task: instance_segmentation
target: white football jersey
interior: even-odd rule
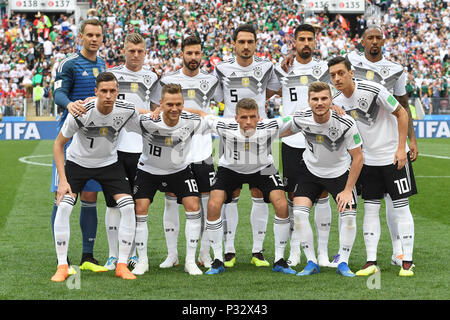
[[[316,176],[323,178],[335,178],[340,176],[346,172],[350,167],[351,163],[351,157],[348,151],[358,147],[362,144],[361,138],[356,123],[350,116],[346,115],[342,117],[338,116],[334,111],[330,111],[330,118],[326,123],[320,124],[315,121],[311,109],[294,113],[291,129],[292,133],[301,131],[305,138],[307,146],[303,154],[303,159],[309,171]]]
[[[172,83],[181,85],[184,101],[184,107],[194,109],[201,110],[207,113],[211,112],[210,107],[209,109],[211,99],[213,99],[219,81],[216,77],[201,70],[196,76],[192,77],[185,75],[181,69],[174,72],[164,75],[160,80],[156,91],[158,100],[160,100],[161,90],[164,85]],[[196,134],[193,139],[189,155],[188,156],[188,161],[193,162],[200,162],[210,157],[212,153],[212,139],[211,134]]]
[[[234,58],[219,63],[215,66],[214,73],[220,82],[218,92],[215,99],[217,101],[223,101],[225,105],[223,117],[228,118],[236,116],[236,103],[243,98],[254,98],[258,105],[260,117],[267,118],[265,107],[266,99],[266,89],[277,91],[280,87],[279,83],[275,75],[273,63],[266,59],[263,59],[255,56],[251,65],[244,67],[240,66]]]
[[[250,137],[246,137],[242,134],[238,123],[232,118],[206,117],[209,126],[219,137],[224,149],[219,160],[219,165],[239,173],[246,174],[254,173],[262,170],[268,166],[274,163],[273,158],[271,154],[272,142],[278,137],[280,132],[283,131],[286,126],[283,121],[283,118],[271,119],[265,119],[258,123],[255,133]]]
[[[159,104],[159,100],[156,99],[155,93],[156,85],[158,82],[158,77],[149,67],[145,66],[140,70],[136,72],[130,70],[124,65],[122,65],[117,67],[109,69],[108,71],[113,73],[117,78],[119,85],[119,92],[118,99],[130,101],[134,103],[139,108],[150,110],[150,106],[151,102]],[[122,130],[119,136],[118,150],[123,152],[136,153],[142,153],[142,140],[138,133]]]
[[[380,166],[392,164],[394,160],[394,156],[398,146],[398,123],[396,118],[392,113],[401,105],[384,86],[371,81],[357,80],[355,83],[355,90],[350,98],[346,98],[341,91],[333,97],[333,104],[342,108],[351,116],[355,119],[364,142],[363,152],[365,165]]]
[[[327,62],[313,58],[308,64],[301,64],[295,58],[293,64],[288,73],[286,73],[281,67],[281,61],[275,68],[275,73],[281,83],[282,93],[282,114],[285,116],[291,115],[306,108],[309,108],[308,97],[308,87],[312,82],[319,81],[329,83],[330,79]],[[298,134],[282,138],[282,142],[294,148],[306,148],[305,140],[302,134]]]
[[[138,163],[138,168],[152,174],[159,175],[165,175],[178,172],[186,168],[191,163],[186,159],[191,146],[192,136],[198,131],[202,131],[202,121],[200,116],[183,111],[177,124],[172,127],[166,125],[163,119],[163,113],[155,120],[148,114],[140,115],[139,120],[133,122],[135,130],[140,130],[142,135],[143,143],[143,150]]]
[[[138,114],[133,103],[121,100],[117,100],[112,111],[106,115],[99,112],[96,106],[97,98],[85,104],[86,114],[74,117],[69,113],[61,131],[63,136],[67,138],[73,137],[72,141],[66,152],[66,158],[71,161],[83,167],[90,168],[96,168],[103,167],[117,162],[117,155],[118,137],[123,128],[130,126],[132,122],[138,119]]]
[[[383,57],[380,61],[374,62],[369,61],[365,56],[364,52],[352,51],[347,56],[354,69],[354,76],[356,79],[373,81],[382,85],[387,88],[390,93],[396,96],[402,96],[406,94],[406,86],[407,76],[402,66]]]

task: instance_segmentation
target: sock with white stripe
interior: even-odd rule
[[[118,231],[120,223],[120,210],[116,207],[107,207],[105,215],[105,225],[108,243],[109,249],[109,257],[118,257]]]
[[[209,199],[209,194],[203,194],[200,196],[201,214],[202,218],[201,223],[201,232],[200,249],[199,251],[200,255],[209,255],[210,248],[210,244],[209,240],[205,231],[206,227],[207,212],[207,208]]]
[[[57,257],[58,261],[58,265],[68,264],[67,259],[68,250],[70,235],[70,217],[73,207],[75,204],[75,199],[69,195],[65,195],[61,201],[58,207],[55,218],[54,227],[54,239]]]
[[[118,236],[119,242],[119,250],[118,263],[127,263],[132,244],[134,240],[135,236],[136,223],[134,201],[131,196],[124,196],[116,201],[121,214]]]
[[[268,204],[264,202],[263,198],[256,198],[252,197],[252,207],[250,217],[251,224],[252,228],[253,240],[253,244],[252,253],[262,252],[263,248],[263,244],[265,237],[267,227],[269,211]]]
[[[147,250],[148,244],[148,224],[147,226],[148,215],[136,215],[136,226],[135,243],[139,258],[139,262],[148,262]]]
[[[201,230],[201,215],[200,210],[193,212],[186,212],[185,236],[186,240],[186,263],[195,263],[195,256]]]
[[[177,198],[166,195],[165,198],[165,206],[163,216],[163,224],[165,237],[168,253],[168,255],[176,257],[178,256],[177,244],[179,231],[180,227],[179,218],[179,205],[177,202]]]
[[[403,250],[403,261],[413,261],[414,233],[414,223],[412,215],[410,210],[408,197],[403,199],[395,200],[393,202],[393,209],[396,221],[398,226],[398,230]]]
[[[381,233],[380,221],[379,217],[379,213],[381,205],[381,200],[365,200],[364,203],[363,235],[366,249],[367,261],[377,261],[377,248]]]
[[[79,222],[81,227],[83,248],[82,251],[84,253],[93,253],[96,236],[97,230],[98,221],[97,214],[96,202],[81,201],[81,205],[80,218]]]
[[[395,217],[393,204],[391,198],[389,194],[385,194],[384,200],[385,198],[386,212],[386,219],[391,237],[392,242],[393,254],[394,256],[398,256],[403,254],[402,245],[399,234],[398,229],[398,225]]]
[[[289,217],[284,219],[279,217],[275,216],[274,221],[274,231],[275,253],[275,257],[274,262],[276,262],[283,258],[284,260],[284,254],[285,250],[289,237],[290,221]]]
[[[212,221],[207,220],[207,223],[206,230],[208,234],[208,238],[210,239],[211,247],[213,250],[214,256],[214,260],[217,259],[223,262],[223,249],[222,245],[223,237],[223,223],[222,218],[219,218],[219,219]]]
[[[341,221],[340,225],[339,238],[339,262],[346,262],[348,265],[349,258],[356,236],[356,210],[347,210],[339,214],[339,218]]]
[[[225,253],[235,253],[236,251],[234,245],[234,241],[237,227],[238,223],[238,208],[237,204],[238,204],[239,197],[233,198],[231,202],[223,205],[222,209],[223,223],[224,235],[224,239]]]
[[[325,255],[328,259],[328,243],[331,224],[332,219],[332,215],[329,197],[319,199],[315,205],[315,209],[314,220],[316,231],[317,237],[318,247],[317,251],[318,255]]]
[[[317,263],[317,260],[315,255],[313,230],[312,230],[309,219],[310,208],[305,206],[294,206],[294,227],[298,230],[300,237],[300,244],[306,256],[307,260],[312,262]]]

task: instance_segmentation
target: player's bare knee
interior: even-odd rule
[[[97,197],[98,193],[96,192],[86,191],[82,191],[80,197],[80,198],[82,201],[91,202],[95,202],[97,201]]]
[[[256,188],[252,188],[251,191],[251,196],[254,198],[263,198],[263,194],[260,190]]]
[[[195,212],[200,210],[200,206],[199,202],[198,197],[185,197],[183,200],[183,204],[185,208],[186,212]]]

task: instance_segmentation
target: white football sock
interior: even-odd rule
[[[398,226],[394,212],[394,208],[393,205],[392,200],[389,194],[385,194],[384,200],[385,198],[386,214],[386,219],[390,233],[392,242],[393,254],[393,255],[398,256],[403,254],[402,245],[399,234],[398,230]]]
[[[290,222],[290,257],[300,256],[300,237],[298,233],[298,229],[294,229],[294,217],[293,208],[294,208],[292,200],[288,200],[288,206]]]
[[[69,195],[65,195],[61,201],[58,207],[55,218],[54,227],[54,238],[57,257],[58,261],[58,265],[68,264],[67,259],[68,249],[70,237],[70,217],[73,207],[75,204],[75,199]]]
[[[349,210],[339,214],[339,218],[341,221],[340,225],[339,240],[339,262],[346,262],[348,265],[349,258],[356,236],[356,210]]]
[[[107,207],[105,215],[105,224],[108,243],[109,249],[109,257],[118,257],[118,232],[120,221],[120,210],[116,207]]]
[[[317,263],[317,260],[315,255],[314,244],[314,240],[313,231],[310,224],[309,217],[310,208],[303,206],[294,206],[294,227],[299,230],[300,240],[300,244],[306,256],[307,260],[312,262]]]
[[[210,248],[210,244],[209,240],[205,231],[206,227],[207,214],[207,210],[209,198],[209,194],[203,194],[200,196],[201,214],[202,218],[201,223],[201,235],[200,248],[199,252],[201,256],[202,254],[206,255],[209,254]]]
[[[119,250],[118,263],[127,263],[128,258],[135,235],[136,223],[134,201],[131,196],[124,196],[116,201],[121,214],[118,236],[119,240]]]
[[[166,195],[165,198],[165,206],[163,216],[163,224],[168,254],[174,256],[178,256],[177,244],[179,231],[180,227],[179,218],[179,205],[177,202],[177,198]]]
[[[223,205],[222,209],[223,223],[224,235],[224,239],[225,253],[235,253],[236,251],[234,245],[234,241],[237,227],[238,223],[238,203],[239,197],[233,198],[231,202]]]
[[[404,199],[394,200],[393,203],[393,209],[396,220],[398,225],[398,229],[403,250],[403,261],[413,261],[414,234],[414,223],[412,215],[410,210],[408,197]]]
[[[222,245],[223,237],[223,223],[222,218],[219,218],[218,220],[212,221],[207,220],[207,225],[206,230],[208,233],[208,237],[210,240],[212,250],[213,248],[214,256],[214,260],[217,259],[223,262],[223,249]]]
[[[252,207],[250,217],[251,224],[252,228],[253,238],[253,244],[252,253],[262,252],[263,248],[263,244],[265,237],[267,227],[269,211],[268,204],[264,202],[263,198],[256,198],[252,197]]]
[[[332,218],[331,206],[330,205],[329,198],[328,196],[325,198],[319,199],[315,205],[315,209],[314,220],[316,230],[318,247],[317,252],[318,255],[323,255],[328,257],[328,243],[331,224]]]
[[[290,221],[289,217],[284,219],[275,216],[274,221],[274,231],[275,253],[275,257],[274,262],[276,262],[283,258],[284,260],[284,254],[285,250],[289,237]]]
[[[376,261],[377,257],[377,248],[381,233],[379,214],[381,204],[380,200],[364,200],[364,208],[363,231],[364,239],[366,250],[367,257],[367,261]]]
[[[195,256],[201,230],[201,215],[200,210],[193,212],[186,212],[185,236],[186,240],[186,263],[195,263]]]
[[[135,239],[134,243],[135,243],[139,259],[139,262],[148,262],[147,247],[148,249],[148,224],[147,226],[148,215],[136,215],[136,230]]]

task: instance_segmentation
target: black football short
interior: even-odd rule
[[[253,187],[258,188],[263,194],[264,202],[270,203],[270,193],[274,190],[284,190],[284,185],[277,169],[272,165],[271,165],[258,172],[250,174],[244,174],[219,166],[211,190],[221,190],[225,191],[227,196],[225,202],[229,204],[232,200],[233,191],[242,187],[243,184],[248,184]]]
[[[309,171],[305,163],[303,161],[300,167],[301,174],[298,176],[294,190],[294,197],[308,197],[314,204],[319,198],[319,197],[323,191],[327,190],[333,197],[336,200],[337,195],[344,190],[347,182],[349,171],[347,171],[339,177],[333,178],[324,178],[318,177]],[[355,209],[357,204],[357,199],[356,188],[353,188],[353,198],[352,205]]]
[[[130,190],[133,190],[134,183],[136,175],[137,166],[141,153],[132,153],[117,151],[118,159],[119,164],[123,167],[130,186]],[[104,192],[106,203],[114,203],[112,196]]]
[[[133,193],[135,199],[148,198],[152,203],[154,196],[158,190],[162,192],[171,192],[175,194],[177,198],[177,203],[181,204],[184,197],[193,196],[199,196],[199,191],[197,183],[193,174],[189,166],[188,167],[176,173],[165,175],[155,175],[139,169],[137,170],[136,179],[134,184]]]
[[[211,157],[199,163],[191,163],[190,167],[192,171],[197,182],[199,192],[202,193],[210,192],[212,184],[215,174],[215,170],[213,162]]]
[[[96,180],[102,187],[105,197],[107,200],[107,206],[112,207],[117,206],[112,196],[116,194],[127,194],[131,195],[131,190],[130,185],[126,177],[125,171],[118,161],[108,166],[97,168],[85,168],[71,161],[67,160],[65,166],[65,171],[67,179],[73,193],[77,194],[82,191],[87,181],[91,179]],[[107,194],[111,196],[107,198]]]
[[[400,170],[397,169],[397,165],[373,166],[363,165],[362,171],[360,177],[362,189],[362,198],[366,200],[383,199],[385,192],[389,194],[392,200],[407,198],[417,193],[417,190],[413,170],[410,159],[409,152],[407,155],[407,164]]]
[[[281,150],[283,170],[283,180],[285,187],[285,192],[293,192],[296,184],[297,177],[301,174],[300,167],[303,160],[303,152],[306,150],[303,148],[295,148],[288,145],[282,142]]]

